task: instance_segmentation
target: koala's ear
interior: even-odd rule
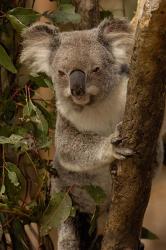
[[[22,34],[23,40],[23,49],[21,53],[20,59],[21,63],[25,64],[29,69],[31,72],[35,73],[42,72],[48,74],[46,75],[50,75],[50,59],[53,52],[59,47],[60,43],[60,37],[58,28],[57,28],[53,25],[37,23],[25,29]]]
[[[114,18],[116,19],[106,19],[99,24],[98,29],[98,41],[108,48],[115,58],[118,63],[123,64],[129,64],[131,53],[132,55],[133,41],[134,41],[133,36],[133,32],[131,27],[129,23],[126,19],[118,19]]]

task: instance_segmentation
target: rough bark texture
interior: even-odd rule
[[[150,194],[152,178],[152,163],[158,137],[163,117],[165,100],[166,55],[165,51],[166,39],[166,0],[146,0],[142,16],[139,22],[136,33],[136,40],[133,53],[131,67],[131,73],[128,88],[126,109],[121,133],[122,145],[134,149],[135,155],[130,159],[117,163],[117,173],[113,178],[113,187],[114,189],[109,217],[102,246],[102,250],[128,250],[139,249],[139,242],[140,234],[143,218],[148,202]]]
[[[143,8],[145,4],[146,0],[138,0],[137,3],[137,9],[135,14],[132,20],[131,21],[132,26],[133,24],[133,26],[135,30],[138,24],[138,22],[142,16],[144,8]]]
[[[81,29],[89,29],[93,28],[97,26],[100,20],[99,3],[99,1],[97,0],[73,0],[74,6],[75,4],[76,12],[79,13],[81,16],[81,23],[80,23],[78,28]]]

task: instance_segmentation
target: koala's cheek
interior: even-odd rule
[[[93,96],[94,96],[98,95],[100,91],[99,87],[95,86],[96,85],[92,85],[87,88],[87,93]]]
[[[63,93],[64,97],[68,98],[71,94],[70,89],[71,88],[68,87],[64,88]]]

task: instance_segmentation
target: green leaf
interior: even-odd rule
[[[113,17],[112,12],[111,12],[108,10],[103,10],[101,11],[100,12],[100,18],[101,20],[108,17]]]
[[[38,20],[41,16],[41,14],[37,12],[32,9],[24,8],[20,7],[18,7],[13,9],[7,12],[9,13],[7,14],[15,16],[22,24],[27,26],[28,25]]]
[[[3,49],[2,45],[0,45],[0,65],[1,65],[9,71],[15,74],[17,73],[17,70],[13,64],[11,59],[8,55],[4,48]]]
[[[5,123],[5,126],[0,126],[0,138],[2,136],[9,137],[11,134],[11,129],[12,131],[11,125],[7,126]]]
[[[44,106],[45,105],[40,104],[36,102],[35,104],[41,111],[47,121],[47,122],[49,126],[49,128],[55,129],[55,125],[56,121],[55,113],[56,112],[52,111],[51,112],[47,110]]]
[[[60,3],[63,4],[71,4],[72,2],[72,0],[60,0]]]
[[[100,203],[104,202],[105,198],[106,200],[106,195],[102,188],[99,186],[89,185],[87,185],[82,188],[85,188],[88,193],[91,197],[96,203],[96,204],[100,204]]]
[[[16,165],[10,162],[6,162],[6,166],[7,168],[5,176],[5,183],[7,198],[8,196],[9,200],[13,202],[18,203],[19,198],[23,190],[25,189],[26,183],[25,179],[20,170]]]
[[[31,121],[32,121],[36,124],[37,128],[41,131],[39,132],[43,132],[42,133],[43,138],[46,134],[47,136],[48,130],[48,124],[45,118],[42,113],[38,108],[38,107],[33,104],[31,100],[29,100],[29,106],[35,113],[35,115],[31,117]]]
[[[2,114],[2,118],[7,124],[11,124],[12,123],[13,125],[13,119],[15,115],[17,109],[16,105],[16,101],[15,103],[12,99],[8,99],[4,101],[3,102]]]
[[[75,14],[75,6],[71,4],[65,3],[60,5],[60,10],[66,12],[66,13],[70,13]]]
[[[141,238],[144,239],[154,240],[159,239],[159,237],[148,229],[144,227],[142,227]]]
[[[18,185],[19,187],[20,183],[19,184],[17,176],[15,172],[11,171],[8,170],[8,177],[13,185],[17,187]]]
[[[15,249],[20,250],[29,250],[29,244],[27,236],[25,232],[23,223],[19,220],[16,220],[12,221],[12,241],[13,239]]]
[[[90,236],[91,236],[93,232],[94,232],[97,227],[97,221],[99,214],[99,207],[97,206],[91,218],[89,231],[88,232]]]
[[[30,79],[33,83],[34,81],[38,87],[47,87],[51,89],[51,90],[55,90],[53,88],[53,84],[51,80],[52,79],[50,79],[46,76],[42,74],[38,75],[40,74],[32,74],[30,75]]]
[[[60,10],[52,12],[47,12],[43,13],[43,15],[53,20],[53,22],[58,23],[56,24],[63,23],[61,24],[71,23],[76,24],[80,22],[81,20],[81,16],[79,14],[75,13],[75,7],[71,4],[61,4],[60,9]]]
[[[8,209],[10,207],[8,205],[0,202],[0,212],[1,210],[2,209]]]
[[[45,211],[40,221],[41,228],[40,229],[42,235],[44,235],[48,234],[49,230],[50,230],[53,228],[57,228],[62,223],[70,216],[70,212],[72,207],[72,202],[70,197],[67,193],[59,192],[60,193],[55,193],[50,201],[48,206]]]
[[[76,215],[76,211],[77,211],[75,207],[71,206],[73,207],[71,207],[70,216],[74,218]]]
[[[13,28],[19,33],[21,33],[24,28],[26,27],[21,21],[17,19],[18,18],[12,15],[8,14],[7,14],[6,18],[7,16],[7,18],[10,22]]]
[[[13,144],[13,145],[18,143],[24,138],[22,136],[14,134],[13,134],[9,137],[0,136],[0,144]]]
[[[27,102],[23,109],[23,117],[25,118],[26,117],[30,117],[31,115],[33,110],[33,106],[28,102]]]
[[[0,198],[3,194],[4,196],[5,190],[5,185],[3,183],[0,190]]]

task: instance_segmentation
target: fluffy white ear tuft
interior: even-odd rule
[[[132,54],[133,42],[133,40],[134,42],[132,29],[129,23],[126,19],[106,19],[99,25],[98,30],[98,40],[106,46],[107,46],[113,55],[115,59],[118,64],[129,64],[131,55]]]
[[[31,72],[36,73],[41,72],[46,73],[49,77],[50,75],[50,55],[58,48],[60,44],[60,40],[59,31],[54,25],[50,25],[46,24],[37,23],[24,30],[22,34],[23,40],[23,49],[21,53],[20,59],[21,63],[25,64]]]

